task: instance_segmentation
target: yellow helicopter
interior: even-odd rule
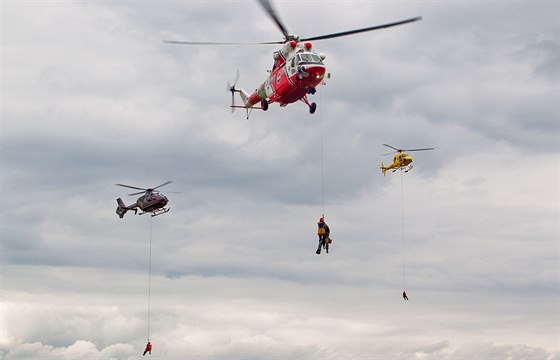
[[[382,144],[385,146],[395,150],[396,152],[395,157],[394,155],[393,163],[387,166],[385,166],[382,162],[381,167],[384,177],[387,170],[392,170],[392,172],[399,170],[403,170],[407,172],[411,170],[413,166],[411,164],[413,160],[411,156],[404,152],[416,151],[420,151],[433,150],[436,148],[407,149],[398,149],[392,146],[387,144]],[[384,154],[384,156],[389,155],[395,152],[389,152],[391,153]]]

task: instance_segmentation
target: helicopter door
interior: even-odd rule
[[[294,56],[289,64],[288,74],[290,78],[295,74],[297,70],[296,63],[296,57]]]

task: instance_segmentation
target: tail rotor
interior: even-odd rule
[[[232,86],[228,80],[227,87],[227,91],[230,91],[231,93],[231,110],[232,114],[234,112],[236,107],[235,102],[235,92],[239,92],[241,91],[235,88],[240,76],[240,74],[239,70],[237,70],[235,80]]]
[[[386,172],[388,168],[384,166],[384,164],[382,161],[381,167],[380,167],[382,171],[384,177],[386,174]]]

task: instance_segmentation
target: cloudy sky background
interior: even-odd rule
[[[138,359],[148,336],[148,269],[150,230],[153,226],[150,336],[154,345],[153,358],[244,359],[457,359],[492,358],[559,359],[559,319],[559,4],[555,1],[378,2],[374,1],[277,1],[274,6],[291,33],[312,36],[421,16],[420,22],[381,31],[313,43],[333,75],[315,96],[318,112],[311,116],[303,102],[253,113],[248,121],[242,110],[230,115],[227,81],[242,73],[238,85],[252,92],[266,77],[276,46],[190,47],[168,45],[162,39],[201,41],[281,41],[281,34],[255,1],[117,1],[113,2],[2,1],[1,188],[2,275],[1,280],[1,356],[6,359]],[[161,190],[182,192],[168,195],[172,212],[152,219],[129,214],[122,220],[115,213],[117,196],[134,202],[116,182],[142,187],[155,186],[171,179],[175,182]],[[390,160],[382,143],[408,148],[435,146],[435,151],[414,154],[414,169],[403,177],[406,286],[411,301],[402,301],[403,263],[400,173],[381,175],[379,164]],[[331,254],[316,256],[316,222],[323,212],[321,182],[321,128],[323,133],[324,211],[334,239]]]

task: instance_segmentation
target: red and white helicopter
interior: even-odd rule
[[[248,118],[251,110],[257,108],[266,111],[271,103],[277,102],[282,107],[299,100],[308,105],[311,115],[315,112],[317,106],[315,102],[309,102],[308,95],[315,93],[318,85],[323,84],[326,73],[326,68],[323,62],[325,55],[314,51],[311,41],[328,39],[405,24],[421,20],[421,16],[391,23],[319,36],[303,38],[294,35],[290,35],[268,0],[258,0],[284,35],[284,41],[248,43],[200,42],[180,41],[164,41],[167,43],[189,45],[229,45],[252,44],[281,44],[281,49],[273,53],[274,63],[273,68],[269,72],[268,78],[251,94],[241,88],[237,90],[235,86],[239,77],[238,72],[233,85],[228,85],[228,89],[232,95],[232,113],[237,108],[246,108]],[[234,96],[237,91],[243,101],[243,106],[235,105]],[[261,106],[255,107],[258,103]]]

